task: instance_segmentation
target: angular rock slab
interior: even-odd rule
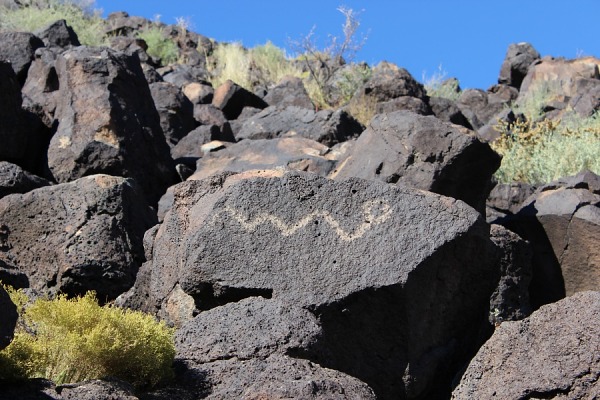
[[[560,299],[580,291],[591,290],[600,290],[600,214],[600,177],[589,171],[584,171],[577,175],[564,178],[546,185],[528,198],[515,216],[507,218],[501,223],[533,244],[533,277],[530,287],[530,294],[534,308]]]
[[[528,318],[522,321],[503,323],[470,363],[452,397],[457,400],[468,399],[562,399],[566,400],[585,399],[594,399],[600,392],[600,292],[582,292],[558,302],[542,307]]]
[[[0,161],[0,198],[15,193],[25,193],[37,188],[50,185],[51,183],[44,179],[29,173],[18,166],[4,161]]]
[[[139,267],[144,259],[142,243],[144,232],[155,223],[156,219],[137,186],[132,180],[104,175],[96,175],[83,178],[71,183],[40,188],[22,195],[14,194],[0,199],[0,261],[15,267],[28,276],[29,286],[41,294],[51,295],[61,291],[70,295],[82,294],[89,290],[95,290],[100,300],[113,299],[132,285]]]
[[[461,201],[406,187],[355,179],[337,182],[306,173],[273,171],[211,176],[203,181],[187,181],[174,187],[174,204],[145,250],[152,257],[141,269],[134,287],[119,299],[120,304],[163,315],[171,299],[184,293],[193,300],[198,310],[208,309],[247,297],[262,296],[304,308],[317,316],[323,332],[319,339],[304,355],[323,366],[347,373],[365,382],[382,398],[420,398],[434,385],[450,388],[450,380],[470,343],[477,343],[472,334],[486,317],[490,296],[499,279],[496,268],[488,258],[490,245],[488,228],[480,214]]]
[[[137,56],[131,56],[105,48],[78,47],[67,51],[58,57],[56,66],[60,87],[57,96],[57,105],[55,116],[59,123],[57,130],[51,140],[48,152],[48,164],[55,179],[61,183],[72,181],[83,176],[101,173],[132,178],[136,180],[148,197],[151,203],[156,203],[167,187],[177,181],[174,165],[161,127],[159,118]]]
[[[486,144],[479,141],[470,131],[452,124],[443,122],[432,116],[422,116],[406,111],[399,111],[388,114],[376,115],[371,121],[368,128],[362,133],[352,151],[346,159],[342,161],[330,177],[337,180],[353,177],[384,181],[390,183],[402,183],[421,189],[456,198],[464,201],[481,212],[485,211],[485,201],[491,188],[491,177],[500,164],[500,157]]]
[[[316,112],[314,110],[293,106],[280,107],[272,106],[253,116],[245,121],[236,136],[237,140],[246,139],[271,139],[281,137],[289,137],[298,136],[317,141],[329,146],[339,143],[360,135],[363,129],[361,125],[351,116],[346,112],[342,110],[333,111],[329,110],[323,110]]]
[[[244,360],[225,360],[199,365],[186,365],[187,370],[181,379],[186,383],[182,386],[191,387],[197,398],[212,400],[231,399],[256,400],[261,399],[298,399],[321,400],[373,400],[378,399],[371,388],[359,380],[341,372],[320,366],[307,360],[290,358],[286,356],[275,355],[263,360],[256,359]]]

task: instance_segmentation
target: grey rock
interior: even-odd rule
[[[507,227],[532,243],[534,251],[533,262],[533,277],[530,287],[531,304],[536,308],[583,290],[600,290],[600,255],[597,244],[600,239],[600,177],[588,171],[584,171],[576,176],[562,179],[544,186],[526,200],[517,214],[500,222]]]
[[[310,109],[314,109],[314,106],[303,84],[302,79],[289,76],[290,77],[285,77],[274,87],[270,89],[264,98],[265,102],[270,105],[282,107],[287,106],[293,106]]]
[[[168,144],[172,147],[178,143],[180,139],[196,128],[197,124],[194,118],[194,112],[193,105],[179,88],[167,82],[157,82],[149,85],[152,97],[160,118],[160,124]]]
[[[202,146],[212,141],[217,141],[231,143],[235,143],[235,139],[228,122],[224,122],[221,127],[214,125],[203,125],[198,127],[190,132],[179,141],[171,150],[171,155],[173,159],[190,158],[200,158],[208,151]]]
[[[548,398],[565,400],[586,399],[594,399],[600,391],[600,350],[599,346],[600,328],[600,292],[582,292],[553,304],[544,306],[523,321],[502,323],[470,363],[459,384],[452,394],[452,399],[543,399]]]
[[[43,41],[32,33],[20,32],[9,32],[0,32],[0,61],[4,61],[10,63],[15,73],[20,86],[23,85],[27,77],[28,70],[33,60],[36,49],[44,46]]]
[[[330,156],[328,153],[329,149],[324,145],[309,139],[298,137],[289,138],[246,140],[237,143],[215,153],[206,154],[196,163],[196,172],[190,179],[199,180],[220,172],[228,171],[233,172],[241,172],[259,169],[271,169],[279,167],[310,172],[325,176],[332,171],[336,164],[335,155]]]
[[[491,239],[499,250],[500,273],[501,277],[497,287],[490,300],[490,313],[489,317],[490,323],[497,325],[505,321],[511,321],[523,319],[531,314],[532,310],[529,299],[529,287],[532,275],[532,250],[529,244],[514,233],[499,225],[492,225],[490,233]]]
[[[479,129],[489,122],[492,122],[493,117],[505,109],[505,106],[508,102],[499,97],[479,89],[468,89],[463,91],[456,104],[474,129]]]
[[[35,53],[35,58],[32,63],[25,83],[22,92],[33,106],[39,108],[39,112],[37,113],[48,128],[52,128],[55,123],[55,114],[59,84],[58,76],[56,70],[56,59],[60,53],[56,49],[50,48],[40,48]]]
[[[316,317],[307,310],[275,300],[258,297],[250,297],[235,303],[231,303],[201,313],[178,329],[175,339],[177,358],[202,364],[227,359],[246,360],[254,358],[264,359],[274,354],[284,354],[308,347],[313,343],[321,332]]]
[[[68,182],[87,175],[102,173],[133,178],[140,185],[151,204],[155,204],[167,188],[177,180],[174,164],[160,124],[160,120],[152,99],[150,91],[136,56],[131,56],[105,48],[89,48],[81,46],[67,51],[58,57],[56,67],[60,85],[57,97],[58,102],[55,116],[59,123],[48,150],[48,165],[55,180],[61,183]]]
[[[356,96],[369,96],[373,98],[378,102],[383,102],[404,96],[424,98],[426,93],[423,85],[416,81],[407,70],[390,63],[382,62],[374,68],[371,77],[359,91]]]
[[[144,232],[156,222],[154,214],[142,196],[141,192],[131,180],[103,175],[84,177],[72,183],[39,188],[24,194],[14,194],[0,199],[0,260],[26,274],[30,287],[40,294],[52,295],[59,292],[76,295],[95,289],[100,300],[113,299],[132,285],[139,267],[144,259],[142,240]]]
[[[29,173],[18,166],[7,162],[0,162],[0,198],[4,197],[10,194],[17,193],[25,193],[37,188],[50,185],[51,183],[44,179]]]
[[[314,140],[330,146],[358,136],[363,130],[362,126],[351,116],[346,112],[342,110],[333,111],[329,110],[315,111],[294,106],[282,107],[269,107],[244,122],[240,130],[236,134],[236,139],[271,139],[279,137],[285,137],[298,136]]]
[[[55,390],[59,393],[62,400],[139,400],[134,394],[134,388],[126,382],[119,381],[115,379],[109,380],[94,380],[71,384],[57,386]]]
[[[540,54],[535,50],[531,44],[523,42],[522,43],[510,44],[509,46],[499,74],[498,82],[512,86],[519,89],[526,75],[531,64],[540,59]]]
[[[388,101],[382,102],[376,104],[376,113],[380,114],[385,113],[389,113],[400,110],[407,110],[422,115],[431,115],[432,111],[428,104],[420,98],[407,96],[401,96]]]
[[[52,23],[48,26],[36,32],[36,35],[43,41],[45,46],[49,47],[54,46],[62,48],[65,48],[69,46],[80,46],[81,44],[78,39],[77,35],[63,18]]]
[[[480,214],[461,201],[406,187],[355,179],[337,182],[306,173],[270,170],[218,175],[199,181],[186,181],[174,187],[174,202],[150,244],[151,256],[140,270],[135,286],[117,300],[118,304],[151,312],[171,320],[169,303],[188,306],[188,316],[249,297],[262,296],[310,311],[317,317],[323,333],[312,345],[294,355],[353,376],[368,384],[380,398],[413,398],[425,396],[436,387],[450,391],[450,380],[472,347],[478,345],[477,330],[486,321],[490,297],[500,277],[487,226]],[[244,338],[233,347],[245,348]],[[174,318],[180,320],[179,306]]]
[[[330,177],[337,180],[356,177],[393,183],[400,183],[452,197],[462,200],[481,212],[485,210],[485,200],[491,188],[491,176],[500,165],[500,157],[486,144],[479,141],[472,132],[456,125],[445,123],[432,116],[422,116],[406,111],[398,111],[393,113],[376,115],[371,121],[368,128],[359,137],[353,150],[347,158],[341,162]]]
[[[211,400],[224,399],[241,399],[245,400],[268,399],[339,400],[374,400],[378,398],[366,384],[348,375],[338,371],[322,367],[315,363],[306,360],[296,359],[285,356],[275,355],[264,360],[254,359],[239,362],[227,360],[198,365],[189,366],[187,372],[183,377],[186,381],[188,387],[193,387],[197,397]]]
[[[211,104],[214,94],[214,89],[210,84],[201,82],[192,82],[182,87],[183,92],[188,99],[194,104]]]
[[[465,127],[472,130],[473,129],[471,125],[467,119],[462,113],[458,107],[455,102],[449,99],[438,97],[431,97],[429,100],[429,104],[431,108],[432,112],[436,117],[442,121],[451,123]]]
[[[216,89],[213,96],[212,104],[223,112],[224,116],[229,120],[234,120],[240,115],[244,107],[252,107],[262,109],[266,108],[268,105],[264,100],[243,88],[232,81],[228,80]]]

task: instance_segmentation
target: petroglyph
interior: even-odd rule
[[[237,210],[229,206],[226,207],[214,216],[213,221],[223,213],[227,213],[232,217],[247,231],[254,231],[260,224],[270,223],[279,230],[283,236],[291,236],[299,230],[307,226],[311,221],[321,219],[328,223],[336,234],[344,241],[350,242],[362,237],[368,231],[376,225],[380,224],[388,220],[391,215],[391,207],[387,202],[379,200],[371,200],[364,203],[362,207],[363,208],[364,222],[351,231],[347,231],[342,228],[340,223],[327,211],[315,211],[307,215],[298,221],[293,223],[288,223],[279,217],[266,213],[262,213],[250,220]]]

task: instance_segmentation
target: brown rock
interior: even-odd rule
[[[553,304],[544,306],[523,321],[502,323],[470,363],[452,397],[456,400],[469,399],[559,399],[563,400],[594,399],[600,391],[600,292],[582,292]]]

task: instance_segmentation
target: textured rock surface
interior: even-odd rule
[[[217,152],[206,155],[197,162],[195,174],[189,179],[199,180],[219,172],[229,171],[234,172],[241,172],[256,169],[269,169],[280,167],[311,172],[324,176],[328,174],[336,165],[336,154],[329,154],[329,147],[309,139],[298,137],[287,138],[254,140],[242,141]]]
[[[528,243],[514,233],[499,225],[491,225],[491,239],[499,250],[500,261],[500,271],[501,277],[497,287],[490,300],[490,323],[497,324],[506,321],[520,320],[530,315],[532,310],[529,299],[529,287],[532,275],[532,249]]]
[[[74,384],[61,385],[56,388],[61,400],[139,400],[134,394],[134,388],[129,384],[115,380],[105,381],[107,380],[93,380]]]
[[[523,42],[509,45],[508,49],[499,74],[498,82],[512,86],[518,89],[526,75],[530,66],[536,61],[540,59],[540,54],[535,50],[531,44]]]
[[[600,292],[582,292],[553,304],[544,306],[523,321],[503,323],[473,359],[453,393],[452,399],[559,399],[563,400],[594,399],[600,391]]]
[[[269,105],[264,100],[236,84],[233,81],[229,80],[214,90],[212,104],[223,112],[223,113],[228,120],[236,119],[241,113],[244,107],[251,107],[263,109]]]
[[[119,298],[118,303],[169,317],[169,300],[175,296],[182,298],[177,286],[192,300],[199,311],[253,296],[266,297],[309,310],[317,316],[323,332],[318,341],[300,354],[323,366],[347,373],[369,384],[381,398],[418,398],[426,395],[433,385],[444,388],[467,349],[477,342],[474,331],[486,319],[490,295],[497,284],[498,272],[489,256],[490,243],[486,226],[479,213],[460,201],[413,189],[355,179],[337,182],[304,173],[284,173],[279,170],[216,176],[202,181],[189,181],[175,186],[173,207],[147,247],[151,258],[141,269],[134,288]]]
[[[21,86],[23,85],[27,77],[28,70],[34,58],[34,54],[37,49],[44,46],[43,41],[32,33],[20,32],[0,32],[0,60],[9,62],[13,69]]]
[[[167,82],[158,82],[150,84],[150,89],[155,105],[160,117],[160,124],[168,144],[172,147],[197,126],[197,123],[194,118],[194,112],[193,105],[179,88]]]
[[[393,64],[386,62],[382,62],[375,67],[371,77],[359,91],[355,98],[366,96],[370,97],[377,102],[383,102],[404,96],[424,98],[426,93],[423,85],[416,81],[408,71]]]
[[[202,363],[231,359],[245,360],[253,358],[264,359],[273,354],[282,354],[302,348],[307,348],[321,332],[316,317],[307,310],[275,300],[258,297],[251,297],[236,303],[232,303],[203,312],[185,324],[178,330],[175,340],[178,359]]]
[[[56,65],[60,85],[56,115],[59,124],[56,132],[52,138],[48,152],[48,164],[55,179],[62,183],[74,180],[82,176],[103,173],[135,179],[151,202],[155,203],[169,186],[177,180],[173,162],[160,125],[160,121],[137,57],[103,48],[79,47],[59,55]]]
[[[269,90],[267,94],[264,98],[265,102],[271,105],[277,105],[281,107],[286,106],[293,106],[310,109],[314,109],[314,106],[307,93],[301,78],[288,76],[282,79],[276,86]]]
[[[337,180],[354,177],[376,180],[392,183],[402,183],[421,189],[460,199],[482,212],[485,206],[485,200],[491,188],[491,177],[500,164],[500,158],[488,145],[481,142],[469,131],[458,126],[442,122],[431,116],[422,116],[406,111],[399,111],[385,115],[377,115],[371,121],[368,127],[358,139],[354,148],[346,159],[342,161],[330,176]]]
[[[434,115],[439,119],[443,121],[463,126],[469,129],[473,129],[466,117],[462,113],[454,101],[445,98],[439,97],[431,97],[429,100],[429,104]]]
[[[293,106],[287,107],[269,107],[244,122],[241,128],[236,134],[236,139],[271,139],[279,137],[285,137],[298,136],[317,141],[329,146],[358,136],[363,130],[362,126],[347,113],[341,110],[334,111],[324,110],[316,112],[312,110]]]
[[[36,34],[44,43],[44,45],[49,47],[54,46],[62,48],[69,46],[80,46],[81,44],[78,39],[77,35],[64,19],[62,19],[54,22],[37,32]]]
[[[544,186],[523,203],[521,210],[516,215],[501,223],[532,243],[534,249],[533,264],[533,277],[531,285],[531,296],[534,308],[555,301],[579,291],[588,290],[600,290],[600,251],[598,245],[600,241],[600,177],[587,171],[572,177],[563,179]]]
[[[50,182],[44,179],[29,173],[18,166],[7,162],[0,161],[0,198],[15,193],[24,193],[40,187],[50,185]]]
[[[156,220],[137,186],[131,180],[103,175],[94,175],[70,183],[40,188],[22,195],[12,195],[0,199],[0,260],[26,274],[31,288],[42,294],[53,294],[59,291],[69,294],[82,294],[89,290],[97,291],[99,299],[114,298],[132,285],[138,268],[144,259],[142,240],[144,232],[154,224]]]
[[[0,284],[0,350],[4,349],[5,347],[9,345],[12,339],[18,316],[16,306],[12,302],[8,294]]]

